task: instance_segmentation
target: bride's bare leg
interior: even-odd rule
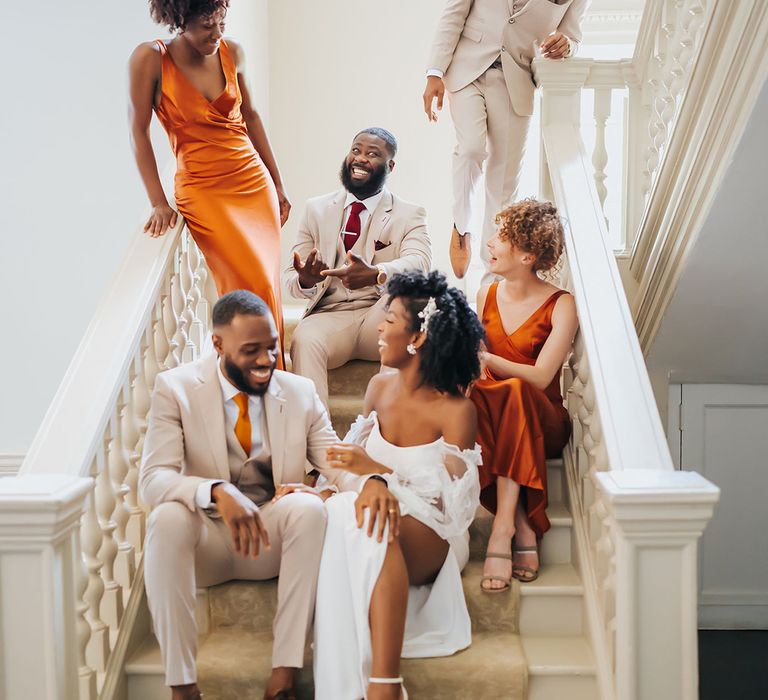
[[[520,492],[520,485],[506,477],[498,477],[496,482],[497,494],[497,506],[491,534],[487,546],[487,552],[511,555],[512,551],[511,541],[516,531],[516,513]],[[484,575],[498,576],[505,579],[511,578],[512,572],[512,562],[508,560],[495,558],[487,558],[483,570]],[[485,580],[482,585],[489,590],[504,588],[505,584],[498,580]]]
[[[372,677],[395,678],[399,676],[400,656],[402,649],[409,584],[422,585],[434,581],[442,566],[448,551],[449,544],[426,526],[410,517],[406,517],[401,521],[399,537],[389,544],[380,575],[372,595],[369,614],[372,643]],[[371,684],[368,688],[368,700],[397,700],[401,693],[399,684]]]

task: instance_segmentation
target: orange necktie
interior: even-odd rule
[[[241,392],[232,397],[239,408],[239,414],[234,429],[235,435],[247,456],[250,456],[251,448],[251,426],[248,409],[248,394]]]

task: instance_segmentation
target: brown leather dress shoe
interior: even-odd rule
[[[461,279],[465,276],[471,260],[471,239],[469,233],[461,235],[454,225],[452,230],[449,248],[450,260],[453,271],[456,277]]]

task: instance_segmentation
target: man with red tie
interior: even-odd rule
[[[340,174],[343,189],[308,201],[292,253],[292,263],[283,273],[284,288],[295,298],[309,300],[306,311],[293,336],[291,354],[294,372],[314,380],[320,398],[327,406],[328,396],[327,370],[338,367],[353,359],[379,361],[377,328],[384,318],[386,282],[393,274],[410,270],[429,271],[431,264],[431,247],[426,228],[426,213],[423,208],[406,202],[392,194],[385,186],[387,178],[394,168],[397,143],[394,136],[385,129],[374,127],[358,132],[342,164]]]

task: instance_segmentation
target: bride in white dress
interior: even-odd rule
[[[342,444],[329,449],[330,466],[369,476],[360,492],[338,493],[326,501],[328,521],[318,583],[314,643],[315,696],[317,700],[378,700],[408,697],[399,674],[400,657],[448,656],[471,644],[471,627],[459,575],[468,558],[468,529],[479,503],[480,447],[475,443],[476,419],[474,406],[465,396],[466,387],[480,375],[478,353],[483,328],[461,292],[448,286],[441,272],[397,274],[389,284],[390,304],[378,334],[382,363],[399,371],[375,376],[366,393],[364,410]]]

